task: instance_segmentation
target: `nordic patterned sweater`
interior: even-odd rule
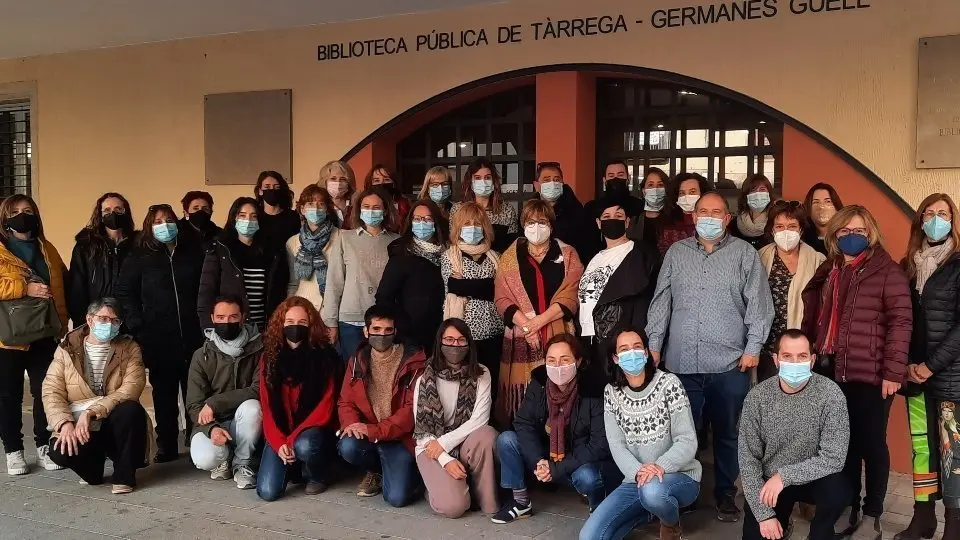
[[[702,471],[701,464],[695,459],[698,444],[689,401],[681,383],[675,375],[657,370],[652,380],[637,393],[629,387],[617,388],[607,384],[604,395],[604,414],[605,430],[612,456],[625,477],[624,482],[636,482],[635,477],[642,465],[654,463],[662,467],[666,473],[684,473],[699,483]]]
[[[775,517],[774,510],[760,502],[760,491],[766,480],[779,473],[785,486],[802,485],[841,471],[844,467],[850,436],[848,415],[845,397],[837,385],[829,379],[815,373],[800,393],[788,394],[781,389],[778,376],[760,383],[750,391],[744,401],[739,430],[739,459],[741,478],[746,500],[758,522]]]

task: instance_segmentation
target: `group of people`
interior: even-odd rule
[[[702,470],[697,451],[712,437],[716,518],[727,523],[743,520],[743,538],[776,540],[789,534],[794,504],[814,504],[810,539],[832,539],[840,514],[850,506],[850,523],[839,535],[851,536],[869,516],[878,539],[889,470],[886,427],[894,394],[908,395],[915,460],[916,515],[900,540],[931,538],[937,525],[933,501],[945,501],[947,540],[960,540],[960,430],[953,414],[960,397],[960,227],[951,197],[931,194],[915,213],[907,256],[899,264],[884,250],[878,225],[866,207],[844,206],[832,185],[816,184],[803,202],[776,200],[771,182],[760,174],[745,180],[736,209],[700,175],[647,170],[637,198],[628,190],[629,168],[619,161],[605,167],[603,193],[581,205],[556,162],[536,166],[536,196],[517,209],[504,198],[496,165],[480,158],[468,167],[455,203],[451,173],[441,166],[428,171],[417,201],[405,199],[388,167],[376,165],[360,191],[350,165],[331,161],[297,199],[280,173],[264,171],[250,196],[233,201],[222,228],[212,223],[213,198],[203,191],[186,193],[180,215],[167,203],[150,206],[138,231],[127,199],[115,192],[99,197],[88,225],[77,235],[69,270],[44,235],[39,209],[30,197],[15,195],[0,203],[0,301],[19,303],[23,325],[0,322],[0,365],[0,431],[10,475],[26,474],[20,419],[24,372],[30,379],[39,467],[51,470],[68,467],[89,485],[103,484],[105,459],[113,461],[113,493],[131,493],[139,468],[180,458],[179,398],[185,403],[185,444],[196,467],[274,501],[293,483],[316,495],[336,481],[334,463],[345,462],[367,472],[356,493],[401,507],[424,495],[436,513],[455,519],[475,505],[500,525],[531,516],[534,484],[571,485],[590,506],[581,539],[622,539],[637,525],[660,521],[660,539],[679,540],[681,513],[699,500]],[[138,401],[150,377],[156,427]],[[739,476],[747,503],[742,512],[735,501]]]

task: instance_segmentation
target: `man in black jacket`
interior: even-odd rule
[[[601,248],[601,237],[594,221],[586,211],[570,187],[564,183],[562,170],[558,162],[544,162],[537,165],[537,177],[533,184],[540,198],[549,203],[553,208],[556,215],[556,227],[554,231],[554,237],[563,242],[572,246],[577,252],[582,264],[586,265]]]
[[[604,186],[604,193],[598,194],[597,198],[585,204],[585,209],[588,216],[599,215],[604,209],[596,207],[607,195],[611,195],[630,200],[629,204],[624,206],[629,209],[630,226],[626,234],[631,240],[642,241],[644,237],[645,220],[643,218],[643,200],[630,194],[630,175],[626,163],[622,161],[611,161],[606,165],[602,179]],[[590,260],[583,260],[585,266]]]

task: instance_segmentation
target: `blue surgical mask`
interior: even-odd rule
[[[644,370],[647,360],[647,356],[645,350],[632,349],[618,353],[618,365],[623,372],[632,376],[639,376]]]
[[[484,236],[482,227],[478,226],[465,226],[461,228],[460,237],[466,244],[473,245],[478,245],[482,241]]]
[[[548,201],[555,201],[559,199],[563,192],[563,182],[543,182],[540,187],[540,193],[542,198]]]
[[[91,328],[91,334],[99,341],[103,343],[109,342],[119,334],[119,325],[114,325],[110,323],[94,322]]]
[[[237,219],[235,223],[235,227],[239,235],[243,236],[247,238],[251,238],[259,231],[259,224],[257,220]]]
[[[802,385],[812,377],[811,362],[795,363],[781,361],[779,364],[779,376],[786,384],[792,388],[796,388]]]
[[[748,206],[753,210],[758,212],[764,210],[770,203],[771,198],[769,192],[753,192],[748,194],[746,198]]]
[[[432,237],[435,232],[435,224],[430,221],[414,221],[412,224],[412,230],[413,234],[417,239],[426,240]]]
[[[380,225],[384,218],[384,211],[381,209],[361,209],[360,216],[361,221],[368,226],[374,227]]]
[[[723,220],[720,218],[705,216],[703,217],[698,217],[696,223],[696,231],[699,236],[706,240],[715,240],[720,238],[724,233]]]
[[[155,224],[151,227],[155,238],[162,243],[170,243],[177,237],[178,231],[177,223],[162,223],[160,224]]]
[[[934,243],[943,241],[950,233],[952,229],[952,223],[946,220],[937,215],[935,215],[929,220],[923,223],[923,229],[929,241]]]
[[[852,233],[838,239],[837,243],[840,251],[846,255],[854,257],[859,255],[869,247],[869,239],[865,236],[860,234]]]
[[[434,185],[429,187],[429,195],[430,199],[439,204],[446,201],[450,198],[451,190],[450,186],[443,184],[445,185]]]
[[[655,211],[659,211],[663,209],[666,196],[666,192],[665,188],[649,188],[644,191],[644,199],[648,210]]]
[[[315,208],[306,208],[304,214],[305,218],[310,224],[317,225],[326,220],[327,214],[325,209]]]
[[[473,179],[472,182],[472,188],[476,196],[489,197],[493,192],[493,180]]]

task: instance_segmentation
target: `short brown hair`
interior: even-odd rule
[[[310,202],[317,202],[321,203],[326,212],[327,218],[333,220],[336,225],[338,221],[332,198],[323,186],[322,187],[317,184],[309,184],[302,190],[295,207],[296,211],[301,214],[301,223],[305,219],[302,214],[302,210],[305,205]]]
[[[780,200],[772,204],[769,210],[766,228],[766,234],[771,235],[773,234],[774,223],[777,217],[783,216],[789,219],[794,219],[798,221],[801,231],[805,229],[807,225],[807,213],[803,204],[798,201],[792,201]]]
[[[556,223],[556,213],[550,204],[541,199],[530,199],[524,203],[520,217],[520,226],[523,227],[529,219],[540,217],[546,218],[549,222],[551,229],[555,229]]]
[[[742,213],[749,209],[747,202],[747,195],[752,192],[757,188],[765,185],[772,199],[774,193],[773,186],[770,180],[762,174],[754,174],[744,181],[741,187],[741,192],[737,202],[737,212]]]
[[[579,340],[571,334],[565,332],[553,335],[542,348],[544,356],[551,346],[555,344],[562,343],[567,344],[576,360],[585,360],[583,352],[583,348]]]

